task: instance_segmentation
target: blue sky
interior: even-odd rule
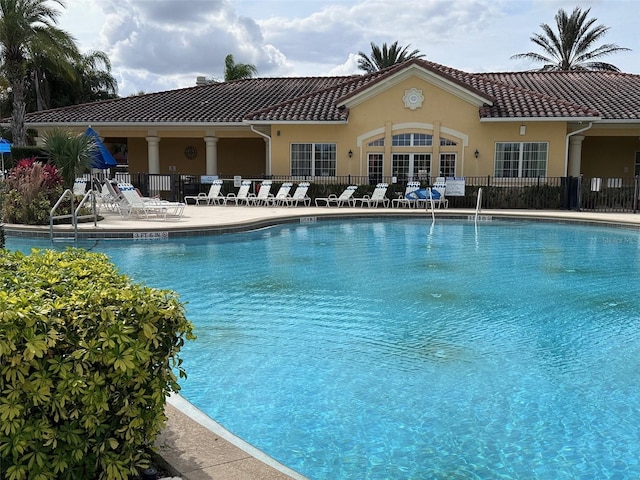
[[[636,33],[640,3],[636,0],[597,0],[574,2],[558,0],[67,0],[65,9],[60,11],[60,26],[74,35],[83,51],[102,50],[109,55],[122,97],[142,91],[147,93],[195,85],[196,76],[222,78],[224,58],[228,53],[233,54],[236,62],[256,64],[260,76],[339,75],[357,73],[357,55],[359,51],[370,52],[370,43],[396,42],[419,50],[430,60],[469,72],[527,70],[536,65],[510,59],[513,54],[536,50],[530,38],[543,22],[554,26],[554,16],[560,7],[570,12],[576,6],[591,8],[590,17],[611,28],[603,41],[633,49],[605,59],[628,73],[640,74],[640,36]]]

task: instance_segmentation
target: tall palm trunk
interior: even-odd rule
[[[40,111],[44,110],[48,108],[48,102],[46,99],[48,96],[47,81],[43,78],[44,74],[41,75],[38,69],[35,69],[32,75],[33,84],[35,89],[36,103],[36,110]]]
[[[26,137],[25,117],[26,113],[25,92],[25,77],[22,73],[23,67],[19,62],[17,65],[12,62],[8,62],[7,67],[7,79],[11,88],[12,98],[12,115],[10,124],[14,146],[26,146]]]
[[[0,53],[5,74],[12,92],[12,107],[11,128],[15,146],[25,146],[27,142],[25,122],[26,113],[25,92],[27,81],[27,65],[39,52],[44,53],[55,63],[67,62],[80,56],[74,40],[67,32],[56,27],[57,17],[61,14],[52,4],[64,7],[65,0],[0,0]]]

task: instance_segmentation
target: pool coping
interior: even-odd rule
[[[485,223],[495,219],[504,220],[548,221],[640,229],[640,215],[624,213],[529,210],[483,210],[479,212],[469,209],[445,209],[432,211],[391,208],[266,207],[186,206],[183,218],[168,221],[123,219],[117,214],[104,213],[104,219],[97,224],[87,223],[78,225],[78,239],[128,239],[136,241],[152,241],[157,239],[232,233],[263,228],[285,223],[311,224],[320,220],[370,218],[430,218],[434,220],[460,219]],[[228,480],[307,480],[304,476],[277,461],[227,430],[182,397],[175,394],[168,397],[165,412],[169,421],[155,443],[161,457],[170,472],[187,480],[203,480],[222,477]],[[49,238],[49,226],[31,226],[4,224],[6,236]],[[55,226],[56,233],[68,234],[74,230],[70,225]]]
[[[161,462],[172,475],[178,475],[187,480],[201,480],[215,478],[223,478],[229,480],[307,480],[307,478],[276,460],[226,429],[183,397],[174,393],[167,397],[165,412],[168,418],[167,424],[156,440],[155,445],[161,458]]]
[[[436,209],[433,213],[420,209],[395,208],[313,207],[295,207],[196,206],[188,205],[182,218],[165,220],[123,218],[112,212],[103,212],[103,219],[95,225],[91,222],[79,223],[77,231],[78,240],[115,239],[148,240],[192,236],[225,234],[268,227],[285,223],[314,223],[319,220],[352,218],[403,218],[410,217],[446,220],[452,219],[476,221],[476,211],[471,209]],[[558,221],[570,223],[599,224],[614,226],[640,227],[640,214],[624,213],[562,211],[548,210],[482,210],[477,216],[478,223],[496,220]],[[50,238],[50,225],[32,226],[28,225],[4,224],[5,235],[45,238]],[[53,230],[57,240],[72,240],[73,230],[72,225],[56,225]]]

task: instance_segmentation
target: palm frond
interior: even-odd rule
[[[46,132],[43,136],[43,145],[52,162],[58,167],[64,180],[66,188],[72,186],[75,178],[81,175],[90,169],[93,156],[97,149],[94,138],[84,134],[77,134],[61,128],[55,128]]]
[[[409,45],[402,47],[398,46],[398,41],[395,41],[390,47],[384,42],[381,47],[371,41],[371,55],[367,56],[364,52],[360,51],[358,61],[358,68],[368,73],[372,73],[397,64],[416,58],[423,58],[425,54],[421,54],[419,50],[414,50],[408,53]]]
[[[524,59],[543,64],[541,70],[607,70],[620,71],[617,67],[608,63],[593,61],[607,55],[630,50],[614,44],[607,44],[596,47],[597,43],[607,34],[609,27],[602,25],[596,25],[597,19],[593,18],[587,19],[591,9],[582,10],[580,7],[576,7],[569,16],[565,10],[561,9],[555,15],[555,29],[546,24],[540,24],[543,34],[534,34],[530,40],[544,51],[543,55],[532,52],[513,55],[511,59]]]

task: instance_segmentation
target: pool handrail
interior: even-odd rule
[[[478,194],[476,206],[475,218],[475,222],[477,223],[479,214],[481,212],[482,194],[482,188],[478,188]]]

